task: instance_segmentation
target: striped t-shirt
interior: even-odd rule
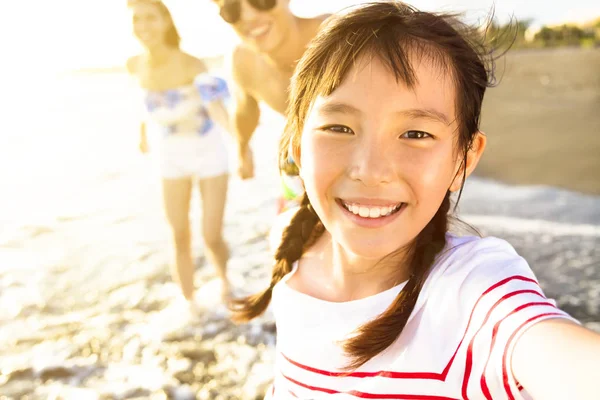
[[[511,353],[519,334],[533,324],[548,318],[571,318],[556,307],[555,303],[545,297],[530,267],[507,242],[496,238],[459,237],[448,234],[446,248],[439,256],[428,277],[404,331],[391,347],[351,373],[341,370],[349,361],[338,344],[359,326],[381,314],[390,304],[402,288],[403,284],[369,297],[353,301],[337,303],[320,300],[291,289],[286,282],[296,269],[276,285],[273,295],[273,307],[277,328],[277,352],[274,383],[266,398],[278,399],[409,399],[432,400],[461,399],[531,399],[511,374]]]

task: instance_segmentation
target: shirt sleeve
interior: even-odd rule
[[[194,79],[194,84],[204,102],[209,102],[226,99],[229,95],[229,92],[227,84],[225,80],[217,76],[206,74],[200,74]]]
[[[557,308],[555,301],[546,298],[533,272],[525,260],[517,254],[509,244],[497,238],[472,253],[468,263],[472,264],[471,270],[461,286],[459,293],[460,300],[465,309],[470,311],[467,333],[463,347],[466,359],[462,390],[464,398],[501,399],[531,399],[512,374],[511,365],[512,351],[521,334],[534,324],[552,318],[564,318],[573,320],[568,314]]]

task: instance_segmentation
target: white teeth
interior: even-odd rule
[[[381,213],[381,209],[379,208],[371,208],[369,211],[369,217],[372,218],[377,218],[379,217]]]
[[[378,218],[387,216],[401,207],[402,203],[397,204],[396,206],[376,207],[370,207],[354,204],[346,203],[344,202],[343,204],[346,209],[356,215],[358,215],[364,218]]]
[[[253,29],[249,31],[250,36],[256,37],[261,35],[267,32],[269,28],[268,24],[263,26],[259,27]]]

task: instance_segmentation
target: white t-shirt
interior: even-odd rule
[[[441,252],[426,281],[405,329],[393,345],[355,371],[347,374],[341,369],[349,362],[338,342],[346,338],[359,326],[373,319],[385,310],[403,287],[405,283],[364,299],[339,303],[324,301],[296,291],[285,283],[297,268],[276,285],[273,294],[273,307],[277,328],[277,350],[274,384],[266,398],[281,399],[415,399],[432,400],[455,399],[530,399],[511,373],[511,353],[518,336],[532,324],[550,318],[571,318],[545,297],[526,261],[505,241],[496,238],[458,237],[448,234],[446,250]]]

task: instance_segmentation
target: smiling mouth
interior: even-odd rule
[[[246,35],[247,37],[255,39],[263,36],[270,30],[271,26],[271,24],[264,24],[262,25],[246,31]]]
[[[400,202],[395,204],[384,206],[375,206],[358,204],[358,203],[347,202],[341,199],[337,199],[337,202],[348,211],[358,216],[365,218],[369,218],[374,219],[387,217],[399,212],[406,203]]]

